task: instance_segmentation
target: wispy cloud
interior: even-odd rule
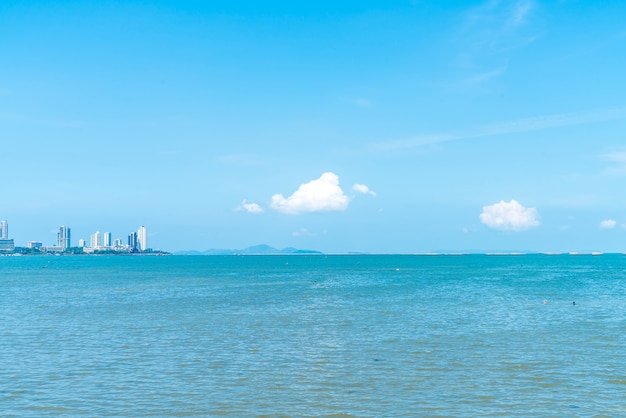
[[[602,155],[602,158],[613,164],[605,170],[603,174],[610,176],[626,176],[626,151],[616,151]]]
[[[472,75],[464,80],[463,80],[462,84],[469,87],[483,84],[491,80],[500,76],[506,72],[507,68],[506,65],[502,67],[480,73]]]
[[[562,127],[588,124],[606,121],[624,119],[626,118],[626,107],[605,109],[586,112],[557,114],[527,118],[501,123],[492,124],[474,128],[470,128],[463,132],[440,133],[421,135],[405,139],[384,141],[373,144],[372,149],[379,151],[393,151],[458,140],[462,140],[527,132],[537,131]]]
[[[48,125],[48,126],[57,128],[78,129],[86,127],[86,123],[82,122],[83,121],[69,120],[51,120],[44,123]]]
[[[509,19],[508,26],[514,28],[523,25],[526,21],[527,17],[533,8],[534,4],[528,1],[524,1],[514,5],[511,13]]]
[[[553,198],[543,205],[559,208],[582,208],[595,206],[600,204],[596,195],[592,194],[568,194],[570,195]]]
[[[599,227],[602,229],[612,229],[616,227],[617,223],[615,220],[611,219],[606,219],[608,220],[604,220],[599,223]]]
[[[523,0],[515,2],[507,1],[491,0],[467,11],[462,25],[457,34],[457,45],[461,48],[458,56],[459,64],[470,74],[465,76],[460,85],[471,87],[486,83],[504,74],[507,70],[513,54],[518,50],[534,42],[539,37],[534,31],[528,28],[535,6],[534,2],[527,0]]]
[[[500,38],[518,30],[523,26],[528,23],[530,16],[535,8],[534,2],[530,0],[511,1],[489,0],[471,9],[466,13],[463,31],[466,34],[473,33],[481,35],[478,39],[482,41],[483,45],[495,45],[499,42],[504,41]]]
[[[261,160],[257,157],[247,154],[232,154],[230,155],[223,155],[218,157],[218,161],[223,164],[232,165],[240,165],[244,166],[257,165],[261,164]]]
[[[626,151],[616,151],[618,152],[607,153],[609,154],[604,154],[604,157],[609,161],[610,161],[618,163],[626,164]]]
[[[0,112],[0,120],[4,120],[15,123],[47,127],[51,128],[72,129],[76,129],[83,128],[87,126],[85,122],[76,120],[66,119],[50,119],[34,118],[19,114],[3,112]]]
[[[168,150],[162,150],[157,152],[157,155],[164,157],[173,157],[181,154],[179,150],[170,149]]]
[[[366,98],[360,97],[356,98],[353,98],[348,100],[348,102],[358,107],[362,107],[364,108],[371,107],[373,104],[371,100]]]

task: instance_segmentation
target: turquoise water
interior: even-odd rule
[[[403,256],[15,257],[0,257],[0,415],[7,416],[414,416],[626,416],[626,257],[621,255],[585,256],[471,256]]]

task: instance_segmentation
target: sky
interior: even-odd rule
[[[54,246],[60,224],[72,228],[72,245],[98,231],[124,239],[141,225],[147,226],[149,247],[172,251],[218,248],[241,249],[258,244],[341,253],[508,252],[626,251],[626,3],[557,0],[481,1],[274,1],[136,1],[3,0],[0,4],[0,219],[8,220],[10,236],[19,247],[33,239]]]

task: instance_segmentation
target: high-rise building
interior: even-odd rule
[[[79,239],[78,243],[78,247],[85,247],[85,240],[83,239]]]
[[[137,233],[139,250],[144,251],[148,248],[147,239],[147,228],[144,226],[140,226]]]
[[[14,240],[8,238],[8,224],[6,220],[0,221],[0,251],[12,251],[15,249]]]
[[[57,246],[63,250],[69,248],[71,245],[71,233],[70,228],[65,226],[61,226],[57,235]]]
[[[4,220],[0,222],[0,239],[4,240],[8,239],[8,224],[6,220]]]
[[[133,249],[137,248],[137,233],[135,232],[131,232],[128,237],[128,244],[129,248]]]
[[[100,248],[102,245],[102,239],[100,231],[96,231],[95,233],[91,235],[90,243],[90,247],[93,248]]]
[[[103,247],[107,248],[111,247],[111,233],[109,232],[105,232],[103,235]]]

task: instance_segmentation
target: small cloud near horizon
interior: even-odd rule
[[[484,206],[480,218],[481,222],[490,228],[505,231],[521,231],[536,227],[540,225],[536,208],[526,208],[514,199],[508,202],[501,201],[492,205]]]
[[[235,210],[238,211],[243,211],[249,213],[256,214],[261,213],[264,211],[262,207],[256,203],[248,203],[246,199],[244,199],[241,203]]]
[[[361,184],[357,184],[353,185],[352,190],[359,193],[367,195],[372,195],[370,196],[376,197],[376,192],[373,191],[369,189],[367,185]]]
[[[318,236],[318,234],[313,232],[311,232],[305,228],[301,228],[298,230],[293,232],[292,235],[293,237],[297,237],[306,236],[313,237]]]

